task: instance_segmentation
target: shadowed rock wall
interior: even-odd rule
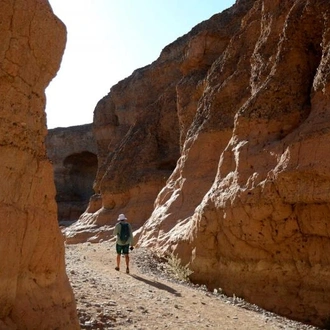
[[[327,252],[330,247],[330,199],[329,136],[330,116],[329,83],[330,5],[328,1],[239,0],[232,8],[198,25],[190,32],[165,48],[158,59],[149,66],[138,70],[112,88],[108,96],[100,101],[94,112],[94,129],[99,151],[99,168],[95,187],[100,194],[69,235],[78,238],[82,231],[115,224],[118,213],[125,212],[136,227],[144,225],[136,232],[139,246],[150,246],[162,254],[173,252],[193,269],[192,280],[212,288],[222,288],[225,293],[240,296],[253,303],[286,316],[324,326],[329,318],[330,262]]]
[[[92,130],[92,124],[81,125],[63,128],[57,128],[48,130],[46,141],[47,154],[53,164],[56,192],[56,200],[58,208],[58,221],[62,224],[72,223],[77,220],[86,209],[88,205],[90,197],[94,194],[93,185],[96,176],[97,168],[97,149]]]
[[[56,217],[55,191],[51,165],[47,159],[44,142],[46,133],[45,108],[45,88],[57,72],[64,49],[66,38],[65,27],[53,14],[47,1],[29,0],[5,0],[0,2],[0,149],[1,156],[0,169],[1,184],[0,189],[0,252],[1,258],[0,281],[0,329],[78,329],[79,325],[75,309],[75,301],[65,271],[63,238],[59,230]]]

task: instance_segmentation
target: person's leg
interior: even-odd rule
[[[127,254],[125,255],[126,267],[126,272],[129,273],[129,254]]]
[[[123,248],[123,254],[125,255],[126,267],[126,273],[129,274],[129,245],[125,245]]]
[[[117,267],[116,265],[115,270],[119,271],[120,267],[120,260],[122,248],[123,247],[117,244],[116,245],[116,250],[117,254],[116,261]]]
[[[121,255],[119,254],[117,254],[117,258],[116,261],[117,265],[116,270],[119,270],[120,268],[120,259]]]

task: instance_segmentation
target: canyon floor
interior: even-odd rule
[[[71,245],[66,245],[66,258],[67,272],[76,297],[78,315],[82,329],[133,329],[138,330],[171,329],[218,329],[227,330],[238,329],[242,330],[267,329],[273,330],[282,329],[292,329],[313,330],[318,328],[292,321],[264,310],[235,297],[227,297],[218,292],[208,292],[205,288],[186,283],[172,278],[165,269],[163,263],[153,257],[150,251],[140,248],[134,249],[130,255],[130,274],[126,274],[124,258],[121,259],[121,271],[115,271],[115,248],[113,242],[108,241],[96,244],[86,243]]]

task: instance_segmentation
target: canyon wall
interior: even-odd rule
[[[46,139],[46,144],[47,154],[53,166],[56,191],[56,200],[58,208],[58,220],[61,225],[67,225],[77,220],[86,209],[88,205],[90,197],[94,194],[93,185],[95,179],[97,168],[97,148],[93,133],[91,123],[85,125],[73,126],[65,128],[60,128],[49,129]]]
[[[98,148],[98,162],[99,166],[94,188],[95,192],[87,210],[76,223],[65,231],[67,244],[85,241],[96,241],[109,238],[119,213],[125,213],[135,229],[140,228],[150,216],[154,208],[153,204],[158,194],[175,168],[188,130],[196,111],[196,107],[204,88],[202,81],[211,65],[223,51],[232,35],[239,29],[241,17],[244,13],[246,5],[241,7],[234,9],[235,14],[223,13],[222,16],[217,15],[195,27],[191,31],[163,49],[158,59],[148,66],[138,69],[130,76],[111,88],[110,93],[98,102],[94,112],[93,129]],[[208,164],[201,175],[199,186],[200,190],[195,192],[199,197],[203,195],[215,174],[209,172]],[[193,197],[192,203],[197,203],[197,198]]]
[[[47,1],[31,0],[5,0],[0,2],[0,142],[1,155],[0,170],[1,183],[0,188],[0,253],[2,257],[0,275],[0,329],[79,329],[75,306],[75,300],[65,270],[63,237],[60,233],[56,219],[55,191],[52,167],[46,156],[45,141],[46,132],[45,105],[45,89],[58,70],[66,42],[66,31],[64,26],[54,15]]]
[[[94,229],[114,224],[119,213],[125,213],[136,229],[137,246],[147,246],[162,254],[175,253],[194,271],[191,278],[194,282],[206,284],[210,289],[220,287],[226,294],[238,296],[274,312],[305,322],[323,326],[329,321],[330,261],[326,251],[330,248],[330,185],[329,146],[330,104],[329,93],[330,3],[320,0],[238,0],[232,8],[203,22],[164,49],[158,59],[147,67],[138,70],[112,88],[109,94],[98,103],[94,115],[94,131],[98,146],[99,167],[95,185],[97,197],[69,234],[72,238],[85,230],[84,240],[89,227]]]
[[[225,293],[242,297],[271,311],[306,322],[321,325],[326,324],[329,318],[330,262],[326,252],[330,247],[329,232],[330,207],[329,200],[330,168],[328,164],[329,148],[329,79],[328,75],[329,55],[329,4],[323,1],[266,1],[255,1],[241,22],[240,30],[230,39],[225,50],[213,64],[204,80],[204,93],[199,102],[176,168],[156,200],[153,213],[143,228],[140,239],[140,245],[155,246],[164,253],[169,250],[179,255],[184,263],[188,263],[193,271],[192,280],[212,288],[222,288]],[[191,200],[202,181],[197,174],[204,170],[207,165],[214,175],[194,205]]]

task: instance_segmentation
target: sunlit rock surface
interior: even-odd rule
[[[47,1],[29,0],[5,0],[0,2],[0,148],[1,155],[0,170],[0,253],[1,257],[0,280],[0,329],[79,329],[75,308],[75,301],[65,270],[63,238],[59,230],[56,215],[55,192],[52,168],[47,158],[44,142],[46,133],[45,112],[45,88],[57,72],[66,41],[66,33],[64,25],[54,16]]]
[[[111,88],[110,93],[99,101],[94,112],[93,128],[98,148],[98,162],[99,166],[94,188],[96,193],[89,207],[79,220],[65,232],[68,244],[90,240],[95,241],[109,237],[107,225],[114,226],[119,213],[125,213],[135,229],[143,225],[152,213],[155,199],[175,168],[185,141],[188,129],[195,115],[197,105],[204,89],[203,79],[213,63],[223,51],[234,32],[239,28],[242,11],[234,9],[237,16],[223,13],[224,21],[217,15],[195,27],[191,32],[164,48],[158,59],[148,66],[134,71],[132,75]],[[209,180],[215,173],[207,174],[208,166],[203,171]],[[196,190],[195,193],[200,197],[203,193]],[[204,191],[208,186],[203,183]],[[99,229],[100,235],[95,235]]]
[[[324,326],[329,318],[330,261],[327,252],[330,248],[329,231],[330,217],[329,116],[329,18],[330,4],[326,1],[240,0],[230,9],[197,26],[190,32],[165,48],[158,59],[149,66],[136,71],[128,78],[114,86],[106,97],[99,102],[94,114],[94,128],[99,150],[99,167],[95,188],[98,195],[77,224],[77,233],[85,233],[88,226],[96,230],[104,225],[113,225],[119,213],[126,213],[137,229],[138,245],[151,247],[163,254],[174,252],[193,270],[192,280],[240,297],[288,317]]]
[[[329,154],[329,81],[327,68],[329,64],[329,4],[322,1],[255,1],[242,20],[241,28],[231,39],[225,50],[214,63],[205,80],[204,94],[199,100],[194,119],[175,170],[156,200],[153,213],[143,228],[140,239],[142,245],[156,246],[160,251],[174,250],[193,271],[192,279],[213,288],[222,287],[227,294],[234,294],[282,315],[324,326],[328,318],[329,270],[329,258],[326,252],[330,248],[329,231],[330,218],[329,199],[330,170],[328,162]],[[197,177],[209,165],[211,177],[207,186],[203,177]],[[201,197],[194,201],[195,191],[201,191]]]

